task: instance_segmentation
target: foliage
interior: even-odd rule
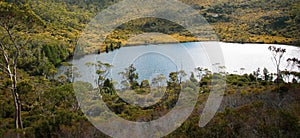
[[[90,83],[77,82],[74,86],[74,77],[76,77],[76,67],[65,62],[72,54],[78,38],[87,23],[101,10],[119,1],[105,0],[41,0],[22,1],[12,0],[0,1],[1,23],[8,23],[7,27],[15,34],[14,39],[17,43],[22,45],[16,68],[16,89],[19,93],[23,120],[24,132],[16,131],[14,120],[15,116],[13,97],[10,90],[13,82],[1,66],[0,70],[0,137],[15,137],[17,132],[24,137],[108,137],[91,125],[80,109],[83,101],[90,104],[87,114],[97,116],[102,112],[95,103],[102,96],[109,108],[119,116],[131,121],[148,121],[157,119],[166,114],[175,106],[180,92],[189,92],[199,90],[199,98],[194,112],[182,126],[166,137],[299,137],[299,87],[300,77],[299,72],[284,70],[280,71],[283,77],[292,77],[293,82],[282,82],[276,86],[272,73],[265,69],[258,69],[251,74],[243,74],[241,69],[241,74],[213,73],[207,69],[199,67],[190,75],[190,79],[186,79],[187,74],[183,71],[169,73],[168,79],[161,74],[152,80],[144,80],[139,84],[136,68],[132,65],[122,73],[124,80],[137,94],[142,95],[154,92],[156,97],[161,99],[157,104],[144,108],[129,104],[124,101],[116,94],[117,88],[114,87],[114,80],[108,78],[108,70],[111,66],[105,63],[99,62],[89,64],[97,68],[98,83],[103,93],[99,93]],[[299,40],[299,26],[298,1],[283,1],[271,0],[263,1],[249,0],[239,0],[234,3],[225,1],[212,2],[192,1],[183,0],[183,2],[190,4],[198,10],[212,24],[222,41],[279,43],[294,44]],[[177,32],[186,40],[190,40],[189,35],[184,29],[177,25],[164,20],[159,20],[151,18],[145,18],[122,25],[118,29],[123,30],[117,35],[112,35],[107,41],[107,46],[100,49],[99,53],[105,51],[109,52],[124,45],[124,41],[132,34],[156,30],[172,35]],[[225,94],[219,111],[209,124],[203,128],[198,128],[199,114],[203,109],[206,100],[213,86],[212,78],[221,78],[222,75],[226,75],[226,84]],[[6,48],[14,48],[7,51],[11,56],[17,50],[7,34],[7,30],[0,28],[1,42],[7,44]],[[56,67],[65,65],[66,73],[59,78],[64,81],[55,80]],[[299,60],[295,58],[289,59],[291,67],[299,67]],[[74,89],[82,92],[77,95],[83,100],[78,102],[75,96]],[[160,98],[157,93],[166,86],[164,95]],[[272,52],[284,53],[283,49],[279,50],[271,47]],[[1,55],[0,64],[4,64],[3,52]],[[18,25],[12,26],[13,21],[17,21]],[[90,100],[86,100],[88,96],[95,96]],[[158,29],[168,27],[164,30]]]
[[[129,86],[132,89],[134,89],[138,86],[140,85],[138,84],[137,80],[139,77],[137,72],[136,74],[136,69],[133,65],[132,63],[128,68],[126,68],[124,72],[121,72],[118,74],[122,75],[123,79],[125,79],[121,82],[125,87]]]

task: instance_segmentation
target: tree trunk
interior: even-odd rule
[[[10,78],[11,82],[12,80],[12,85],[11,89],[13,97],[15,110],[15,122],[16,130],[18,131],[18,129],[24,130],[23,129],[23,127],[21,115],[21,104],[19,95],[17,91],[17,71],[16,64],[13,69],[13,74],[10,70],[8,66],[8,71]],[[16,137],[20,137],[18,132],[17,133],[16,131]]]

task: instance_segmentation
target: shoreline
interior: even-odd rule
[[[300,45],[296,45],[288,43],[272,43],[256,42],[244,42],[228,41],[220,41],[209,40],[205,41],[190,41],[174,42],[170,42],[154,43],[145,43],[131,44],[127,44],[121,47],[139,46],[155,45],[171,44],[175,44],[180,43],[178,44],[185,43],[201,42],[216,42],[225,43],[240,44],[263,44],[278,45],[282,45],[291,46],[300,47]]]
[[[231,44],[254,44],[277,45],[291,46],[300,48],[300,46],[299,45],[295,45],[283,43],[276,43],[278,44],[271,43],[255,42],[246,42],[242,43],[230,41],[220,41],[208,40],[206,41],[189,41],[173,42],[157,43],[152,43],[144,44],[146,43],[136,44],[128,44],[121,46],[121,48],[123,47],[140,46],[158,45],[175,44],[193,43],[198,43],[215,42]],[[94,54],[99,54],[106,53],[105,50],[98,53],[98,51],[89,52],[82,54],[74,56],[74,54],[72,54],[64,61],[62,62],[66,62],[71,60],[76,59],[83,57],[87,55]],[[117,50],[119,49],[115,49],[113,50]],[[110,51],[107,53],[111,52],[113,51]]]
[[[201,40],[200,41],[194,40],[196,41],[187,41],[171,42],[166,42],[150,43],[142,43],[130,44],[126,44],[122,46],[121,45],[121,49],[123,47],[140,46],[156,45],[173,44],[181,44],[186,43],[201,42],[199,43],[206,42],[215,42],[224,43],[241,44],[262,44],[279,45],[284,45],[289,46],[300,47],[300,44],[296,45],[298,44],[284,43],[273,43],[257,42],[245,42],[229,41],[224,41],[208,40],[203,40],[205,41]],[[106,53],[105,50],[103,51],[100,52],[102,53]],[[94,52],[90,52],[93,53],[97,53],[97,51],[92,51]],[[110,50],[109,52],[111,52]]]

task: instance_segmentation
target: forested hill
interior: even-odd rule
[[[279,0],[238,0],[231,2],[228,0],[216,0],[212,1],[196,0],[180,0],[183,2],[197,9],[206,19],[212,25],[220,40],[226,42],[233,42],[274,43],[279,43],[296,45],[300,45],[299,41],[300,31],[300,21],[299,8],[300,2],[296,0],[283,1]],[[31,0],[6,0],[6,2],[1,2],[1,6],[6,6],[2,3],[10,3],[15,5],[20,8],[25,7],[30,10],[44,22],[46,27],[37,31],[32,38],[31,43],[33,50],[38,44],[49,61],[57,65],[68,57],[71,56],[77,41],[81,33],[89,21],[105,8],[115,3],[119,2],[119,0]],[[163,23],[154,19],[145,19],[145,21],[136,21],[134,27],[130,26],[116,34],[114,34],[122,37],[108,37],[108,44],[113,43],[113,47],[117,47],[119,43],[124,44],[131,34],[138,34],[142,31],[151,30],[155,31],[155,29],[170,26],[173,31],[165,32],[181,39],[178,41],[194,41],[191,38],[186,36],[177,26]],[[91,45],[92,49],[87,52],[93,52],[99,49],[104,51],[106,47],[99,47]],[[150,23],[156,22],[156,27],[146,27]]]
[[[160,90],[160,81],[167,83],[166,94],[158,104],[146,108],[142,108],[126,103],[117,95],[114,80],[107,78],[108,71],[111,66],[107,63],[84,63],[87,65],[95,67],[97,76],[98,89],[94,89],[90,83],[80,82],[74,82],[75,78],[88,72],[79,72],[76,66],[63,61],[71,58],[78,39],[86,25],[102,10],[113,4],[119,0],[0,0],[0,137],[108,137],[89,122],[85,115],[96,117],[101,114],[110,115],[100,108],[98,102],[102,98],[111,110],[120,117],[137,122],[154,120],[163,116],[174,108],[177,103],[178,93],[198,92],[197,107],[186,121],[177,130],[165,137],[284,137],[300,137],[300,115],[299,106],[300,76],[299,72],[290,71],[293,67],[300,69],[300,61],[296,57],[280,63],[287,62],[291,65],[280,71],[278,62],[276,74],[270,72],[266,69],[259,68],[250,74],[241,74],[244,70],[242,67],[240,75],[223,72],[224,66],[217,67],[220,64],[213,64],[220,72],[216,73],[198,66],[190,76],[183,70],[176,72],[170,72],[169,77],[159,76],[153,79],[157,84],[154,90]],[[232,3],[228,0],[182,0],[198,10],[214,28],[221,41],[237,42],[276,43],[299,45],[299,23],[300,19],[299,10],[299,0],[284,1],[278,0],[236,0]],[[149,18],[136,20],[118,27],[117,33],[109,36],[105,47],[87,45],[91,48],[87,52],[100,52],[112,50],[124,45],[126,40],[138,33],[155,31],[162,27],[165,33],[177,38],[181,41],[194,41],[184,28],[165,20]],[[224,96],[220,110],[212,120],[204,127],[199,127],[199,118],[211,90],[224,90]],[[131,66],[118,73],[122,76],[125,88],[133,89],[138,95],[147,95],[152,89],[149,84],[150,80],[137,81],[139,77],[135,67]],[[287,49],[269,46],[269,49],[275,61],[280,61]],[[77,100],[74,89],[79,89],[82,100]],[[87,112],[80,111],[83,102],[89,107]],[[56,77],[60,65],[65,72]],[[283,81],[284,78],[293,81],[288,83]],[[226,80],[226,88],[222,85],[216,82],[225,83]],[[187,80],[183,81],[184,76]]]
[[[233,2],[226,0],[216,0],[212,1],[200,0],[180,0],[183,2],[190,5],[196,9],[206,18],[208,22],[212,24],[221,41],[240,42],[255,42],[276,43],[295,44],[299,45],[299,33],[300,25],[299,27],[300,17],[299,12],[300,2],[296,0],[283,1],[279,0],[237,0]],[[87,22],[103,9],[112,4],[118,2],[118,0],[87,0],[83,1],[63,0],[48,0],[36,1],[34,0],[29,2],[33,10],[46,21],[50,22],[53,27],[65,30],[66,38],[75,41],[78,34],[85,26]]]

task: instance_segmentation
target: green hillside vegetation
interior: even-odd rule
[[[181,1],[192,6],[201,13],[212,26],[218,36],[220,41],[228,42],[251,43],[279,43],[284,44],[299,45],[299,9],[299,1],[295,0],[287,1],[271,0],[267,1],[253,0],[249,1],[243,0],[232,2],[224,0],[212,1],[202,1],[198,0],[192,1]],[[60,0],[47,0],[39,1],[33,0],[24,2],[30,7],[33,12],[46,22],[47,26],[43,33],[40,33],[41,37],[50,38],[63,42],[69,51],[72,52],[81,33],[89,21],[100,12],[107,7],[119,1],[104,0],[100,2],[95,0],[82,1]],[[141,33],[152,31],[165,33],[170,35],[180,42],[193,41],[199,41],[199,39],[194,38],[181,27],[173,23],[167,22],[163,22],[159,19],[146,19],[135,20],[120,27],[106,39],[106,45],[100,46],[96,44],[90,44],[91,50],[86,52],[105,51],[105,47],[110,45],[111,42],[117,48],[120,41],[122,45],[125,45],[127,39]]]
[[[203,70],[204,77],[199,83],[194,75],[190,76],[184,81],[179,81],[178,72],[169,73],[168,84],[166,93],[160,101],[154,105],[146,108],[139,107],[126,103],[116,95],[116,90],[111,80],[106,79],[99,76],[99,79],[106,81],[99,81],[99,89],[94,89],[91,84],[77,81],[75,86],[70,79],[68,81],[56,80],[50,80],[43,77],[33,76],[28,75],[25,71],[19,70],[19,79],[18,88],[22,102],[22,112],[24,129],[22,134],[26,137],[82,137],[86,136],[95,137],[108,137],[92,126],[81,111],[75,96],[73,85],[82,92],[88,92],[80,94],[84,97],[80,102],[84,102],[89,107],[85,113],[96,120],[99,115],[103,113],[99,108],[98,101],[101,95],[107,106],[119,116],[128,120],[135,121],[150,121],[158,118],[169,112],[173,108],[177,101],[179,92],[185,92],[194,91],[199,88],[199,96],[196,107],[190,117],[175,131],[166,137],[194,137],[198,136],[205,137],[243,137],[247,136],[256,137],[299,137],[300,127],[299,118],[300,114],[299,109],[299,81],[300,75],[294,76],[294,83],[287,83],[281,82],[279,86],[271,79],[277,76],[268,73],[264,74],[260,72],[251,74],[237,75],[226,73],[226,88],[223,100],[220,108],[216,115],[205,127],[201,128],[198,126],[199,116],[202,111],[212,87],[220,87],[211,83],[212,76],[224,75],[223,73],[219,74],[212,73],[208,70]],[[11,137],[15,135],[14,125],[13,124],[14,112],[9,89],[6,86],[9,82],[5,78],[0,81],[5,85],[0,88],[1,95],[0,100],[1,119],[0,134],[4,137]],[[141,95],[149,93],[149,88],[145,81],[140,84],[135,80],[139,77],[127,77],[132,80],[128,86],[132,88]],[[181,85],[186,89],[181,89]],[[131,70],[133,75],[134,70]]]
[[[254,43],[278,43],[299,45],[299,15],[297,14],[299,11],[299,1],[295,0],[289,1],[283,1],[275,0],[265,1],[253,0],[249,1],[241,0],[233,2],[225,1],[212,1],[208,2],[196,1],[182,1],[192,6],[202,14],[213,27],[218,36],[221,41],[230,42],[239,42],[243,43],[247,42]],[[104,8],[114,3],[112,2],[104,2],[88,1],[84,3],[80,2],[57,2],[60,4],[53,2],[44,2],[46,6],[51,5],[52,8],[49,12],[49,9],[42,6],[41,2],[37,2],[32,1],[30,4],[33,9],[44,19],[51,22],[56,27],[62,28],[67,31],[61,33],[55,32],[56,34],[72,41],[79,35],[78,32],[82,31],[86,23]],[[147,31],[157,31],[172,35],[181,42],[196,40],[186,37],[187,35],[178,25],[170,23],[161,23],[161,21],[152,19],[150,20],[145,19],[144,21],[138,20],[124,25],[130,27],[120,27],[122,31],[117,31],[113,38],[108,37],[108,43],[112,42],[121,41],[124,45],[127,37],[131,37],[136,34]],[[158,30],[161,28],[167,29],[171,27],[173,31],[170,32]],[[176,37],[176,33],[184,37],[180,39]],[[152,24],[156,26],[148,26]],[[144,30],[136,30],[141,28]],[[144,29],[148,27],[150,29]],[[66,30],[67,27],[70,30]]]
[[[90,83],[78,82],[74,85],[74,78],[81,75],[72,64],[65,62],[68,58],[72,58],[77,41],[86,25],[99,11],[119,1],[115,0],[27,0],[6,0],[0,2],[0,123],[0,137],[108,137],[97,129],[89,122],[80,108],[72,86],[76,86],[84,92],[89,92],[91,96],[96,96],[91,100],[83,101],[91,105],[87,113],[96,117],[101,114],[97,107],[97,101],[101,95],[110,109],[119,116],[131,121],[147,121],[157,119],[171,110],[177,102],[180,86],[185,86],[181,92],[186,92],[199,90],[197,105],[191,116],[175,131],[165,137],[300,137],[299,83],[300,79],[299,72],[291,72],[289,68],[274,75],[265,70],[258,70],[250,74],[243,74],[213,73],[207,69],[197,68],[196,73],[186,77],[185,71],[171,72],[169,76],[165,76],[167,83],[167,91],[160,102],[147,108],[142,108],[126,103],[116,95],[116,89],[112,80],[106,78],[107,70],[112,66],[101,62],[88,64],[99,68],[95,73],[99,76],[98,81],[98,88],[93,88]],[[204,1],[191,0],[183,1],[197,9],[213,26],[222,41],[234,42],[279,43],[299,45],[299,1],[277,1],[273,0],[259,1],[253,1],[239,0],[234,3],[224,0]],[[185,29],[175,24],[161,19],[145,18],[122,25],[111,35],[106,39],[106,45],[101,47],[92,45],[90,50],[84,52],[108,52],[125,45],[127,40],[133,36],[142,32],[160,31],[175,37],[181,42],[188,41],[196,41]],[[212,76],[222,76],[226,76],[226,86],[224,98],[220,108],[215,117],[203,128],[198,127],[199,117],[212,87],[217,87],[212,82]],[[124,86],[132,89],[137,93],[141,95],[149,93],[149,80],[145,80],[141,83],[137,82],[138,77],[133,66],[119,74],[124,75],[125,81]],[[300,68],[299,59],[294,58],[284,62],[289,62],[296,68]],[[55,79],[59,66],[65,67],[65,72]],[[290,78],[293,82],[283,82],[285,78]],[[199,74],[204,78],[198,81]],[[162,26],[167,28],[158,31]]]

